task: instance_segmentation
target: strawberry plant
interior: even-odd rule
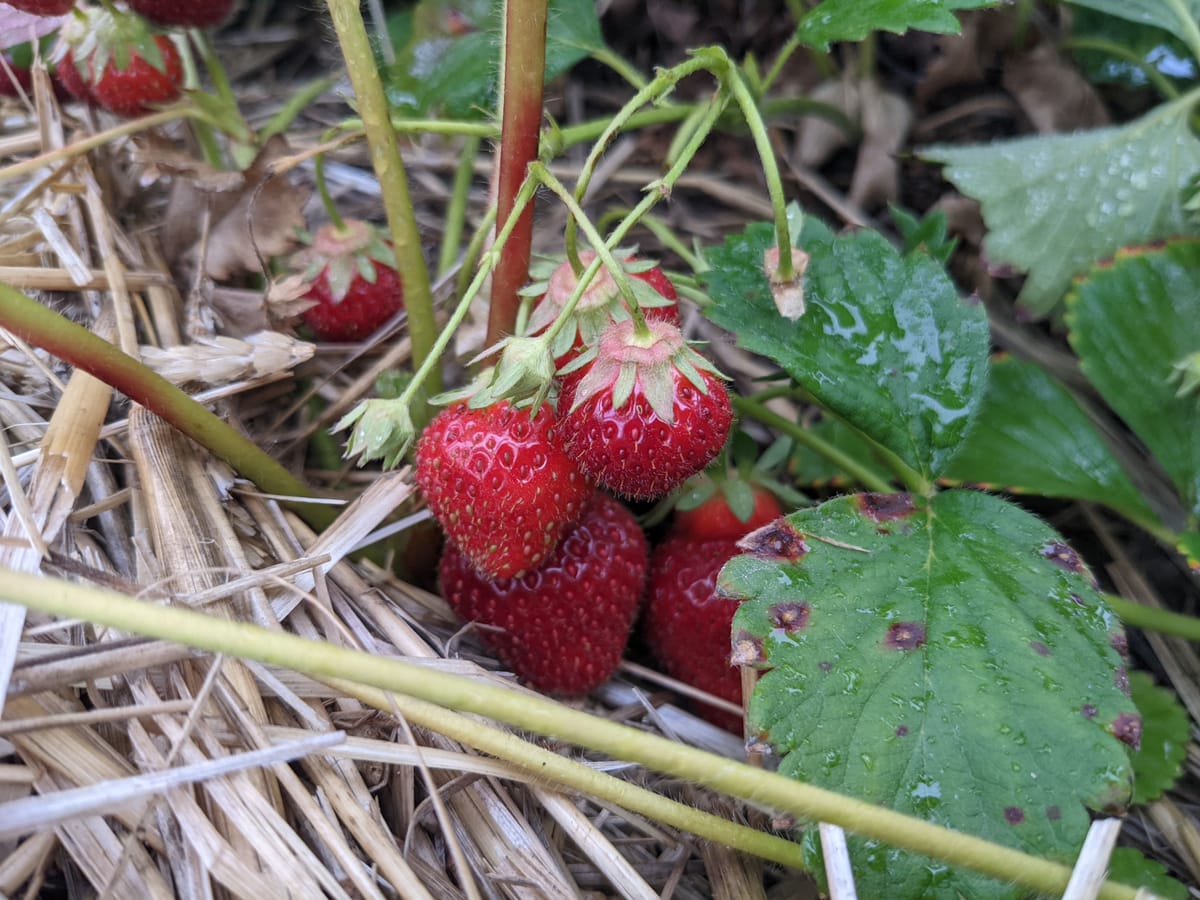
[[[982,207],[989,261],[1025,275],[1018,302],[1032,316],[1056,315],[1083,377],[1068,385],[1030,360],[994,356],[988,310],[947,274],[956,247],[941,218],[896,213],[899,242],[872,226],[840,231],[789,198],[772,129],[777,111],[799,108],[782,75],[798,52],[860,42],[869,61],[879,32],[953,32],[973,0],[829,0],[796,12],[795,28],[768,67],[708,45],[646,77],[605,47],[591,2],[522,0],[455,7],[429,2],[394,25],[408,36],[384,66],[354,3],[331,0],[329,9],[354,92],[357,116],[330,131],[328,145],[363,136],[379,180],[388,236],[335,213],[297,261],[311,288],[310,327],[329,339],[361,339],[404,307],[412,365],[395,394],[363,401],[337,423],[350,457],[391,467],[412,458],[414,486],[447,538],[439,566],[441,596],[524,683],[549,694],[589,692],[614,674],[647,583],[646,640],[668,674],[745,709],[746,748],[776,773],[704,758],[526,695],[455,682],[454,676],[281,640],[313,673],[370,683],[598,749],[780,808],[785,858],[817,872],[833,861],[816,821],[846,826],[853,877],[863,897],[1013,897],[1062,889],[1095,815],[1116,816],[1174,779],[1182,736],[1177,709],[1133,677],[1125,624],[1198,636],[1195,620],[1140,607],[1103,591],[1087,560],[1055,529],[1006,492],[1099,503],[1200,568],[1200,246],[1196,239],[1200,151],[1190,123],[1200,90],[1189,86],[1136,120],[1102,129],[979,146],[932,144],[918,154]],[[494,202],[467,246],[464,189],[452,204],[438,268],[464,264],[440,329],[396,133],[461,137],[467,176],[483,140],[498,140]],[[176,422],[265,489],[305,497],[308,492],[124,357],[1,291],[0,324],[106,379]],[[756,154],[771,215],[707,243],[676,234],[656,215],[713,134],[736,135]],[[59,64],[82,96],[123,115],[150,113],[179,89],[172,44],[139,21],[141,40],[101,50],[90,34],[67,40]],[[588,190],[620,134],[664,123],[677,127],[660,173],[631,207],[595,218]],[[792,455],[789,473],[822,489],[822,502],[802,508],[795,491],[760,492],[742,471],[699,476],[728,445],[735,418],[790,439],[766,456]],[[600,122],[563,127],[544,118],[545,81],[589,56],[629,82],[629,100]],[[1188,4],[1079,2],[1096,12],[1175,32],[1200,60],[1200,22]],[[194,627],[197,644],[280,662],[240,632],[164,610],[140,626],[166,637]],[[219,75],[216,96],[183,101],[214,158],[217,126],[235,159],[259,139],[226,118]],[[650,559],[639,523],[614,497],[653,502],[674,491],[675,522]],[[531,267],[537,195],[566,214],[548,268]],[[1153,493],[1124,468],[1108,433],[1121,430],[1143,446],[1163,476]],[[229,7],[143,3],[134,7],[167,26],[214,24]],[[758,357],[774,379],[766,388],[721,371],[721,343]],[[1113,866],[1125,881],[1173,888],[1135,854]],[[65,615],[89,610],[66,588],[28,602]],[[119,79],[150,67],[157,94],[116,97]],[[643,225],[688,271],[629,245]],[[445,365],[468,320],[485,333],[458,366]],[[575,145],[588,146],[572,184],[549,162]],[[127,604],[92,605],[96,620],[138,628]],[[687,340],[698,308],[714,345]],[[1106,897],[1134,892],[1110,883]]]

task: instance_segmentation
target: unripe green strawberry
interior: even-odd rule
[[[724,445],[732,423],[730,398],[711,365],[686,346],[678,327],[665,322],[647,321],[647,331],[641,334],[633,321],[614,322],[601,336],[593,361],[564,378],[558,402],[563,446],[590,478],[617,494],[636,499],[653,499],[664,495],[707,466]]]
[[[740,705],[742,701],[740,669],[730,665],[732,619],[739,602],[717,595],[715,588],[718,574],[726,562],[739,552],[736,539],[694,540],[684,537],[670,537],[656,548],[652,554],[643,629],[649,647],[666,672],[674,678],[721,698]],[[742,733],[742,719],[705,704],[696,704],[695,710],[706,719],[728,730]]]
[[[462,618],[488,626],[479,635],[521,679],[540,691],[556,694],[582,694],[605,682],[616,669],[626,645],[643,591],[647,562],[647,544],[633,515],[614,499],[597,492],[579,521],[570,529],[543,565],[519,578],[489,581],[480,577],[457,546],[449,542],[439,566],[443,596]]]
[[[533,415],[529,409],[516,409],[506,401],[476,410],[461,402],[441,411],[423,433],[416,450],[416,480],[430,508],[448,535],[484,579],[515,578],[535,569],[550,556],[567,528],[579,517],[594,490],[574,461],[564,453],[556,437],[556,415],[547,403]]]

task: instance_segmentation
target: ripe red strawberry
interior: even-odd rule
[[[731,506],[728,494],[719,488],[710,497],[694,507],[688,509],[676,508],[674,515],[673,535],[694,540],[729,539],[739,539],[749,532],[769,523],[783,515],[783,511],[778,500],[770,491],[759,485],[743,485],[753,496],[753,506],[747,519],[740,519]]]
[[[552,349],[557,364],[560,368],[580,354],[586,347],[594,344],[613,319],[615,311],[628,309],[610,272],[605,266],[596,275],[578,302],[573,313],[574,321],[560,332]],[[676,289],[661,269],[631,255],[623,260],[638,292],[639,307],[648,320],[664,321],[678,326],[680,322]],[[534,336],[543,333],[557,317],[577,286],[579,280],[569,262],[562,262],[550,276],[545,294],[530,318],[528,333]],[[585,267],[595,259],[594,251],[581,251],[579,260]],[[638,289],[639,282],[649,286],[650,290]]]
[[[714,374],[715,369],[687,346],[678,328],[665,322],[647,321],[648,332],[640,335],[633,320],[614,322],[601,336],[593,361],[564,378],[558,402],[563,446],[589,477],[618,494],[635,499],[652,499],[665,494],[705,467],[723,447],[733,420],[728,393]]]
[[[367,337],[403,307],[403,288],[392,245],[384,240],[376,228],[362,221],[349,219],[340,226],[329,224],[319,229],[308,246],[293,257],[293,265],[311,285],[305,297],[316,302],[302,314],[305,321],[323,341],[351,341]]]
[[[739,551],[735,539],[695,540],[684,537],[670,537],[656,548],[652,554],[643,627],[648,645],[666,672],[677,679],[733,703],[742,704],[741,678],[739,669],[730,665],[731,623],[739,602],[716,595],[715,586],[719,570]],[[696,711],[711,722],[736,733],[743,731],[740,718],[705,704],[696,704]]]
[[[618,502],[597,491],[580,520],[569,531],[543,566],[516,579],[484,580],[475,572],[462,552],[449,542],[439,567],[443,596],[462,618],[491,627],[480,635],[521,679],[541,691],[558,694],[582,694],[605,682],[617,667],[629,637],[644,586],[647,564],[647,543],[633,515]]]
[[[141,17],[105,7],[88,7],[69,20],[62,28],[56,53],[57,73],[66,90],[77,98],[101,107],[119,116],[130,118],[149,113],[156,106],[171,102],[179,97],[183,80],[183,66],[178,48],[168,36],[153,32]]]
[[[159,25],[190,27],[207,27],[219,24],[227,18],[233,8],[234,0],[127,0],[127,7]]]
[[[3,51],[4,61],[0,65],[0,96],[20,97],[22,91],[28,96],[32,91],[32,78],[28,67],[20,65],[13,57],[10,51]]]
[[[547,403],[532,417],[529,409],[516,409],[504,401],[481,409],[472,409],[462,401],[440,412],[423,433],[416,450],[416,480],[430,508],[450,538],[484,579],[516,578],[537,568],[548,558],[569,526],[579,518],[593,489],[573,460],[564,453],[555,436],[556,415]]]
[[[7,5],[32,15],[45,17],[60,16],[66,14],[75,4],[75,0],[5,0]]]

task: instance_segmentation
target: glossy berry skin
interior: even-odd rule
[[[769,491],[761,487],[752,486],[755,504],[749,519],[743,521],[737,517],[720,491],[696,507],[687,510],[675,509],[672,535],[695,540],[728,539],[739,539],[748,533],[773,521],[783,515],[783,511],[776,497]]]
[[[70,11],[75,4],[75,0],[4,0],[8,5],[31,15],[47,17],[63,15]]]
[[[649,647],[668,675],[733,703],[742,704],[741,678],[739,669],[730,665],[732,619],[738,607],[738,601],[716,595],[715,588],[718,574],[725,563],[739,552],[734,539],[694,540],[682,537],[670,537],[656,548],[652,554],[643,629]],[[694,710],[711,722],[736,733],[742,732],[741,718],[699,702]]]
[[[356,273],[341,301],[334,299],[329,283],[327,270],[321,270],[305,297],[318,302],[302,313],[303,319],[322,341],[356,341],[368,337],[403,307],[403,288],[398,272],[379,261],[369,261],[375,271],[375,282],[369,282]]]
[[[723,447],[732,423],[732,408],[724,385],[710,371],[697,372],[707,390],[702,392],[671,362],[683,342],[676,328],[662,323],[649,323],[652,329],[663,329],[679,347],[658,353],[659,343],[644,351],[624,344],[634,328],[632,322],[617,323],[602,337],[595,361],[564,378],[558,402],[563,446],[590,478],[616,494],[631,498],[649,500],[664,495],[704,468]],[[627,364],[637,367],[629,396],[614,403],[614,393],[621,368]],[[639,353],[647,359],[645,366],[637,359]]]
[[[461,401],[438,414],[424,432],[416,448],[415,478],[430,508],[448,536],[484,579],[516,578],[539,567],[551,554],[566,531],[580,516],[594,490],[574,461],[563,452],[555,434],[556,415],[547,403],[531,418],[530,409],[517,410],[504,401],[476,411]]]
[[[183,78],[182,64],[178,50],[173,42],[165,35],[155,35],[154,40],[162,56],[164,68],[160,71],[135,52],[130,53],[129,66],[118,70],[115,59],[110,58],[100,73],[92,72],[90,83],[91,95],[97,105],[119,116],[131,118],[151,112],[154,106],[171,102],[179,97]]]
[[[518,579],[482,580],[456,546],[449,542],[439,565],[443,597],[463,619],[491,626],[479,635],[524,682],[541,691],[554,694],[583,694],[608,680],[619,663],[629,637],[642,594],[647,568],[647,544],[635,519],[619,502],[597,492],[579,521],[569,531],[544,565]]]
[[[219,24],[228,17],[234,6],[234,0],[127,0],[127,7],[159,25],[190,27],[207,27]]]
[[[96,103],[90,85],[84,78],[76,64],[72,50],[67,50],[56,65],[56,77],[68,94],[76,99],[86,103]]]

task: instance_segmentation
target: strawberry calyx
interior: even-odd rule
[[[556,359],[562,359],[577,345],[592,346],[611,322],[630,319],[632,314],[610,270],[603,266],[583,291],[569,315],[569,319],[555,335],[551,349]],[[638,307],[648,318],[662,319],[677,324],[679,320],[674,289],[653,261],[637,258],[632,250],[617,250],[616,256],[625,272],[631,276],[630,281]],[[537,335],[547,331],[564,312],[579,286],[580,278],[567,260],[555,268],[546,281],[531,286],[527,292],[542,298],[530,316],[527,333]],[[581,251],[579,261],[586,268],[596,259],[594,251]]]
[[[707,372],[717,377],[724,377],[716,368],[688,345],[678,327],[668,322],[647,319],[642,327],[632,319],[612,322],[600,337],[598,344],[569,367],[571,371],[589,366],[577,384],[571,412],[605,391],[612,390],[612,410],[619,411],[628,403],[638,385],[657,418],[671,425],[675,418],[674,406],[676,387],[675,371],[679,373],[703,395],[709,394],[708,384],[700,373]]]
[[[62,62],[70,54],[69,64],[73,63],[81,79],[89,86],[111,62],[116,71],[122,72],[129,68],[136,56],[159,73],[168,74],[168,63],[157,40],[161,36],[173,41],[172,36],[154,28],[142,17],[109,6],[93,7],[76,7],[60,29],[54,62]]]
[[[313,236],[301,235],[301,239],[310,245],[293,256],[293,266],[302,272],[302,278],[307,282],[313,282],[325,271],[331,302],[338,303],[344,300],[356,276],[373,285],[377,278],[376,263],[395,270],[397,266],[394,250],[377,228],[361,220],[347,219],[341,225],[329,224],[322,226]]]

